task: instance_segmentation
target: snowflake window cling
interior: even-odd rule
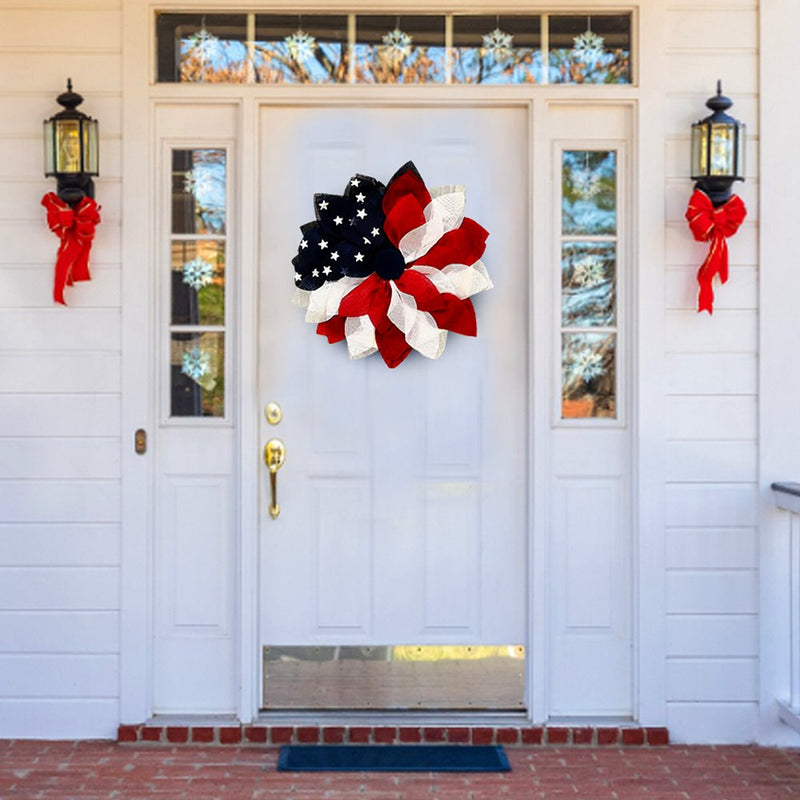
[[[572,358],[572,369],[573,373],[580,377],[584,382],[588,382],[602,375],[603,370],[602,359],[601,355],[589,347],[584,347],[577,351]]]
[[[395,62],[403,62],[411,53],[413,40],[411,36],[400,29],[400,20],[398,16],[395,28],[387,33],[382,37],[382,41],[385,53]]]
[[[589,288],[596,286],[605,279],[605,273],[602,261],[597,255],[585,255],[575,260],[573,264],[573,279],[576,284],[582,287]]]
[[[572,173],[571,178],[572,184],[577,194],[583,199],[590,199],[600,193],[602,187],[601,186],[600,176],[597,172],[592,170],[589,161],[589,153],[586,151],[584,165],[582,169],[577,169]]]
[[[201,349],[197,345],[188,350],[183,352],[182,357],[181,372],[199,384],[201,380],[211,372],[211,354]]]
[[[213,279],[214,266],[210,262],[198,257],[190,261],[185,263],[182,268],[183,282],[198,291],[205,286],[211,283]]]
[[[199,59],[202,67],[218,56],[220,49],[220,44],[219,39],[205,28],[205,20],[203,19],[200,30],[188,37],[188,51],[189,55],[193,55]]]
[[[506,62],[512,57],[512,52],[513,36],[502,31],[499,26],[499,15],[496,20],[496,29],[482,36],[482,47],[486,55],[493,59],[498,65]]]
[[[316,42],[315,37],[303,31],[302,26],[302,17],[298,17],[298,28],[296,32],[288,36],[284,40],[288,48],[290,56],[298,63],[302,64],[311,59],[314,53]]]
[[[604,53],[604,38],[595,33],[591,29],[591,17],[587,17],[587,31],[573,38],[574,44],[572,50],[573,57],[576,61],[584,63],[596,62]]]

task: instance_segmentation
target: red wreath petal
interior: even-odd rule
[[[445,233],[427,252],[413,263],[441,269],[453,263],[471,265],[480,259],[485,250],[488,232],[476,222],[469,218],[464,218],[460,227]]]
[[[451,294],[441,294],[442,303],[439,309],[422,309],[429,311],[440,328],[467,336],[477,337],[477,322],[474,307],[469,299],[462,300]]]
[[[397,328],[386,318],[376,327],[375,334],[378,349],[388,368],[396,368],[410,353],[412,348],[406,341],[403,332]]]
[[[327,337],[329,343],[336,343],[345,339],[345,317],[337,315],[326,321],[317,324],[316,333]]]
[[[386,316],[391,298],[391,292],[388,283],[374,273],[343,297],[339,306],[339,314],[344,317],[356,317],[368,315],[376,327]]]
[[[409,194],[401,197],[394,203],[392,208],[387,214],[383,225],[384,231],[392,243],[397,246],[405,234],[425,223],[425,218],[423,208],[415,196]]]
[[[395,282],[398,289],[406,294],[411,295],[417,303],[418,308],[422,310],[428,310],[422,306],[436,305],[441,295],[439,291],[433,283],[424,275],[416,271],[407,269],[403,273]]]
[[[422,179],[416,171],[409,168],[395,176],[388,184],[382,202],[383,213],[388,216],[396,203],[403,197],[409,195],[415,197],[419,206],[424,209],[431,201],[431,197]]]

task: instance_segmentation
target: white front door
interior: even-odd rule
[[[259,403],[278,403],[283,417],[274,427],[261,415],[261,440],[277,437],[286,445],[286,462],[276,476],[280,515],[272,520],[267,470],[262,463],[259,637],[264,648],[361,648],[368,654],[391,645],[517,647],[526,645],[527,594],[529,205],[528,116],[524,108],[362,106],[264,106],[260,112]],[[411,159],[429,187],[458,183],[466,186],[466,213],[490,232],[484,258],[495,288],[474,297],[478,328],[477,339],[450,334],[442,358],[432,361],[414,352],[395,369],[388,369],[378,354],[352,362],[344,342],[329,344],[291,301],[294,290],[293,258],[301,238],[300,225],[314,219],[314,193],[340,194],[358,172],[386,183],[399,167]]]

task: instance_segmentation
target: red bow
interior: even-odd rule
[[[714,296],[712,286],[713,276],[718,274],[722,284],[728,280],[728,250],[726,238],[734,235],[747,215],[747,211],[744,202],[736,194],[720,207],[715,208],[707,194],[697,188],[692,195],[685,215],[695,239],[699,241],[710,241],[711,245],[708,255],[698,271],[697,278],[699,286],[698,311],[706,310],[712,314]]]
[[[96,225],[100,222],[99,205],[91,198],[84,196],[74,208],[62,201],[55,193],[49,192],[43,197],[41,203],[47,209],[47,223],[50,228],[61,240],[55,267],[55,277],[53,295],[54,301],[66,305],[63,294],[65,285],[73,285],[75,281],[90,280],[88,260]]]

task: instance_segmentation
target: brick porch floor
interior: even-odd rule
[[[109,742],[62,742],[0,741],[0,798],[56,800],[213,800],[341,800],[418,798],[426,800],[530,800],[537,798],[562,797],[586,799],[618,798],[739,800],[746,797],[762,800],[800,796],[800,751],[749,747],[577,748],[507,748],[512,773],[486,774],[375,773],[297,774],[275,772],[278,748],[121,745]]]

